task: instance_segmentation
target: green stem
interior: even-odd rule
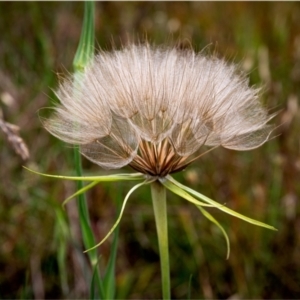
[[[77,200],[77,205],[79,213],[80,225],[82,232],[83,244],[87,250],[95,245],[95,241],[93,233],[91,227],[89,214],[85,194],[79,194]],[[89,252],[88,254],[92,269],[95,273],[95,280],[99,293],[102,294],[103,292],[103,288],[101,280],[100,272],[98,268],[98,255],[96,249]],[[74,157],[76,172],[78,176],[82,175],[81,159],[80,154],[76,146],[74,149]],[[83,182],[78,180],[77,185],[77,189],[80,190],[83,186]]]
[[[79,44],[73,61],[73,65],[75,72],[82,72],[86,66],[94,56],[94,25],[95,5],[93,1],[84,1],[84,18],[83,22],[82,31],[80,38]]]
[[[167,217],[166,194],[166,189],[160,182],[156,181],[151,184],[151,189],[154,212],[157,231],[159,248],[160,256],[161,267],[162,285],[162,291],[164,300],[171,298],[170,291],[170,274],[169,259],[168,238]]]
[[[85,1],[84,18],[82,31],[79,44],[73,63],[74,69],[77,76],[84,70],[84,68],[93,57],[94,49],[94,1]],[[78,195],[77,202],[78,209],[81,228],[82,232],[83,242],[86,249],[92,248],[95,244],[94,236],[90,224],[90,220],[85,194],[83,193]],[[89,252],[89,259],[92,266],[92,270],[95,270],[95,279],[97,286],[99,294],[103,294],[103,288],[99,269],[98,268],[98,257],[97,250],[93,250]],[[82,169],[81,158],[78,147],[74,147],[74,160],[76,171],[77,176],[82,176]],[[79,190],[83,188],[83,182],[78,180],[77,185],[77,189]]]

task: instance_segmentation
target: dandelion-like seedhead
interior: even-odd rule
[[[221,147],[237,150],[248,150],[258,147],[268,140],[273,127],[267,123],[274,116],[269,114],[259,101],[259,90],[249,86],[247,78],[238,71],[236,66],[216,57],[208,56],[189,50],[180,50],[173,48],[153,47],[146,43],[145,45],[133,45],[109,52],[100,52],[85,69],[83,73],[69,78],[62,83],[56,93],[61,102],[52,117],[43,121],[45,128],[55,136],[66,142],[80,146],[80,152],[90,160],[106,169],[117,169],[127,165],[139,172],[160,178],[181,170],[198,157],[202,146]]]
[[[124,199],[118,218],[110,231],[100,242],[89,250],[96,248],[107,239],[119,223],[130,195],[138,188],[146,184],[151,184],[152,197],[158,232],[159,242],[166,247],[167,232],[166,225],[165,188],[195,205],[205,217],[218,226],[226,239],[228,258],[230,250],[229,239],[222,226],[204,207],[213,207],[250,223],[270,229],[277,230],[271,226],[243,215],[176,181],[170,174],[181,170],[202,155],[202,146],[209,146],[213,149],[219,146],[236,150],[248,150],[258,147],[269,139],[273,126],[266,123],[275,115],[269,115],[259,101],[259,90],[249,86],[247,78],[239,72],[236,66],[215,57],[206,56],[191,50],[180,50],[173,48],[154,47],[146,45],[133,45],[111,52],[100,52],[83,71],[62,82],[56,93],[61,103],[54,108],[55,112],[50,118],[43,120],[44,127],[55,136],[68,143],[78,145],[82,154],[90,160],[107,169],[117,169],[129,165],[139,173],[99,176],[70,176],[52,175],[33,172],[48,177],[91,182],[66,199],[63,204],[91,188],[100,182],[109,181],[143,181],[131,188]],[[165,266],[167,265],[166,252],[161,249]]]

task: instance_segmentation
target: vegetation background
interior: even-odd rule
[[[172,291],[173,299],[187,298],[191,277],[190,298],[227,298],[234,299],[257,298],[300,298],[300,207],[299,203],[300,139],[299,99],[300,93],[300,2],[97,2],[96,7],[96,39],[99,47],[110,50],[113,42],[118,48],[129,36],[146,37],[155,44],[180,42],[181,47],[193,47],[199,52],[206,46],[208,53],[215,52],[231,61],[237,62],[249,75],[251,84],[263,86],[265,91],[262,100],[269,108],[281,111],[274,121],[279,127],[279,136],[258,149],[248,152],[237,152],[224,149],[214,150],[177,176],[183,182],[204,194],[244,214],[275,226],[279,232],[273,232],[254,226],[218,212],[211,211],[224,225],[230,237],[232,249],[230,259],[226,260],[226,244],[217,228],[199,214],[193,206],[172,195],[168,197]],[[66,212],[61,209],[61,202],[76,189],[72,182],[45,179],[30,173],[22,168],[24,164],[45,173],[60,174],[72,174],[72,149],[50,135],[42,128],[38,115],[39,108],[52,105],[56,100],[52,90],[58,86],[58,74],[66,74],[72,71],[72,63],[80,36],[84,7],[82,2],[0,2],[0,115],[5,121],[20,126],[20,134],[27,144],[30,152],[30,159],[25,162],[16,154],[0,130],[0,298],[86,298],[89,290],[89,270],[86,256],[82,252],[81,237],[75,201],[67,205]],[[132,196],[121,222],[116,270],[117,298],[137,299],[141,298],[154,299],[160,297],[160,273],[157,240],[149,190],[146,186]],[[124,196],[131,184],[101,184],[87,194],[93,227],[97,241],[103,237],[115,220],[118,205],[116,199]],[[111,238],[99,250],[102,266],[107,263],[111,242]],[[105,172],[84,159],[84,168],[90,173],[100,174]]]

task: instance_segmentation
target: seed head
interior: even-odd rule
[[[154,176],[165,176],[183,169],[196,157],[201,146],[222,146],[229,149],[240,150],[248,150],[258,147],[268,140],[273,127],[267,124],[272,117],[260,103],[258,97],[258,90],[249,86],[247,78],[239,72],[235,66],[215,57],[209,57],[190,50],[180,50],[173,48],[157,48],[147,45],[133,45],[111,52],[100,52],[78,78],[74,76],[62,82],[56,94],[62,103],[55,108],[55,112],[51,118],[43,121],[45,128],[56,137],[68,143],[79,145],[81,153],[95,163],[106,169],[116,169],[128,165],[140,172]]]

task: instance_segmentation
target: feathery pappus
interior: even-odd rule
[[[163,177],[183,169],[198,157],[202,146],[221,147],[237,150],[248,150],[258,147],[268,140],[274,127],[267,122],[275,115],[269,115],[259,100],[259,90],[249,86],[247,77],[239,72],[236,66],[218,58],[189,50],[181,50],[174,48],[155,47],[148,44],[140,45],[133,44],[118,50],[98,53],[79,77],[72,77],[62,82],[56,93],[61,103],[55,108],[55,112],[50,118],[43,121],[43,125],[51,134],[68,143],[79,145],[81,153],[91,161],[106,169],[117,169],[127,165],[139,172],[152,176]]]

